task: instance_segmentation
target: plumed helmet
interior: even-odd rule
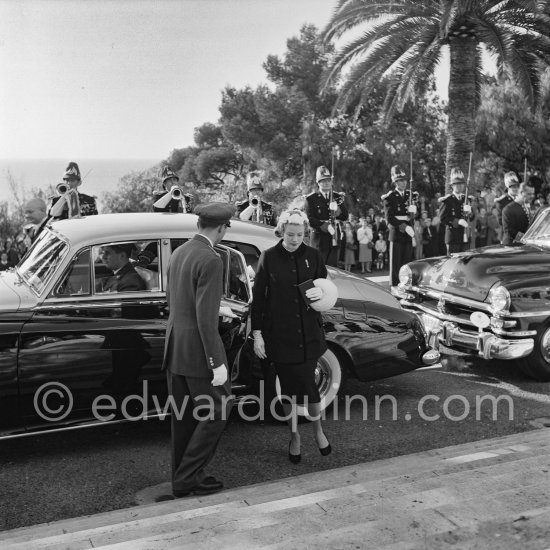
[[[167,180],[171,178],[174,178],[179,181],[179,178],[175,172],[169,166],[165,166],[161,169],[160,178],[161,178],[163,183]]]
[[[519,185],[519,181],[518,177],[515,172],[511,171],[508,172],[504,174],[504,181],[505,185],[507,188],[513,186]]]
[[[391,167],[391,180],[392,184],[396,183],[397,181],[406,180],[406,174],[399,165],[395,165]]]
[[[336,286],[331,280],[320,278],[313,281],[314,286],[322,289],[323,295],[320,299],[310,303],[311,308],[317,311],[322,312],[330,310],[335,304],[338,298],[338,290]]]
[[[263,185],[257,172],[252,172],[247,175],[247,190],[250,191],[258,189],[259,190],[263,190]]]
[[[463,173],[459,168],[453,167],[450,172],[450,183],[451,185],[458,184],[464,184],[465,182],[465,178]]]
[[[319,166],[316,171],[316,183],[318,183],[323,180],[327,179],[331,179],[331,174],[329,169],[325,166]]]
[[[75,162],[69,162],[65,171],[63,178],[63,180],[67,181],[70,180],[76,180],[81,181],[81,176],[78,164]]]

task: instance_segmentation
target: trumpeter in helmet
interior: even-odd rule
[[[242,220],[250,221],[254,221],[268,225],[275,226],[275,218],[272,204],[262,200],[264,187],[259,175],[257,172],[252,172],[247,175],[247,199],[236,203],[238,217]]]

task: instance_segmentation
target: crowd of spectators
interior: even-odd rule
[[[384,213],[382,201],[359,215],[350,214],[348,221],[343,223],[342,232],[343,238],[340,244],[339,264],[347,270],[359,270],[364,273],[388,268],[389,258],[388,228]],[[417,259],[445,255],[444,230],[441,226],[439,216],[442,194],[438,193],[431,199],[420,195],[416,200],[417,214],[413,223],[413,228],[415,233],[413,258]],[[468,196],[472,209],[473,218],[469,221],[470,249],[501,243],[502,229],[494,199],[502,194],[502,190],[487,186],[484,190],[478,189]],[[537,195],[532,206],[534,210],[550,204],[550,191],[542,189]]]

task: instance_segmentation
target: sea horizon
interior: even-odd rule
[[[4,202],[13,203],[9,181],[10,176],[16,182],[19,194],[25,198],[32,198],[33,189],[40,189],[46,192],[49,186],[54,186],[61,182],[66,167],[69,161],[64,159],[14,158],[0,159],[0,201]],[[140,172],[152,168],[160,163],[163,159],[140,159],[100,158],[80,158],[75,160],[78,163],[83,181],[81,188],[82,192],[97,197],[100,207],[101,195],[105,192],[115,190],[121,178],[132,172]]]

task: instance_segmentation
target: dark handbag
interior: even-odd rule
[[[370,240],[367,244],[367,246],[369,249],[373,249],[374,247],[374,243],[371,241]]]
[[[351,250],[356,250],[357,248],[355,244],[353,243],[346,243],[346,249]]]

